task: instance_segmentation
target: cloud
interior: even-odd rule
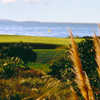
[[[16,0],[1,0],[1,2],[5,4],[12,3],[16,2]]]
[[[40,4],[40,3],[44,5],[48,5],[48,2],[49,0],[24,0],[24,2],[29,3],[29,4]],[[50,0],[51,1],[51,0]]]
[[[27,3],[40,3],[41,0],[23,0]]]
[[[22,1],[27,3],[34,4],[38,4],[42,1],[43,3],[46,2],[47,2],[47,0],[24,0]],[[9,3],[14,3],[18,0],[0,0],[0,3],[8,4]]]

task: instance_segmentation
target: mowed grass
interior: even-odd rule
[[[57,49],[37,49],[33,50],[35,51],[37,55],[37,59],[36,62],[40,63],[44,63],[45,65],[45,63],[49,64],[53,61],[51,60],[54,60],[60,57],[64,56],[64,54],[65,50],[63,49],[55,50]]]
[[[28,36],[23,36],[9,35],[0,35],[0,43],[8,43],[12,42],[16,43],[21,42],[36,43],[46,44],[50,44],[63,45],[69,44],[70,42],[69,43],[70,39],[68,38],[62,38],[48,37],[42,37]],[[83,39],[76,38],[75,41],[78,42],[79,42]]]

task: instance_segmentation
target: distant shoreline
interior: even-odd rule
[[[52,24],[98,24],[96,25],[100,24],[100,23],[94,22],[52,22],[54,21],[51,22],[47,21],[49,22],[43,21],[32,21],[34,20],[30,21],[26,20],[22,21],[16,20],[4,19],[0,19],[0,22],[9,22],[22,23],[42,23],[49,24],[47,23]]]

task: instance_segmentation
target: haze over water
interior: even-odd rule
[[[93,36],[94,32],[96,32],[98,36],[98,25],[96,24],[81,24],[75,23],[77,24],[73,23],[46,23],[40,22],[42,23],[38,22],[22,22],[8,21],[2,20],[4,21],[0,21],[0,34],[16,35],[21,35],[34,36],[38,36],[53,37],[65,37],[69,36],[68,30],[71,29],[72,29],[74,35],[77,36],[81,37],[86,36]]]

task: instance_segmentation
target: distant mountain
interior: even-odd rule
[[[62,22],[63,23],[59,22],[46,22],[34,21],[17,21],[5,19],[0,19],[0,23],[19,23],[30,24],[34,24],[32,23],[37,24],[97,24],[95,23],[77,23],[67,22],[69,23],[65,22],[66,23]]]
[[[44,22],[34,21],[16,21],[10,20],[6,20],[2,19],[4,20],[0,19],[0,24],[9,25],[22,25],[27,26],[31,25],[32,26],[41,26],[39,25],[45,26],[43,25],[48,26],[54,25],[53,26],[64,24],[62,25],[65,25],[68,23],[58,23],[50,22],[52,23],[48,22]],[[70,24],[70,23],[69,22],[69,24]]]
[[[4,19],[0,19],[0,22],[16,22],[16,21]]]
[[[34,25],[32,26],[36,25],[40,25],[40,22],[30,21],[16,21],[10,20],[6,20],[2,19],[4,20],[0,19],[0,24],[5,25],[25,25],[23,26]]]

